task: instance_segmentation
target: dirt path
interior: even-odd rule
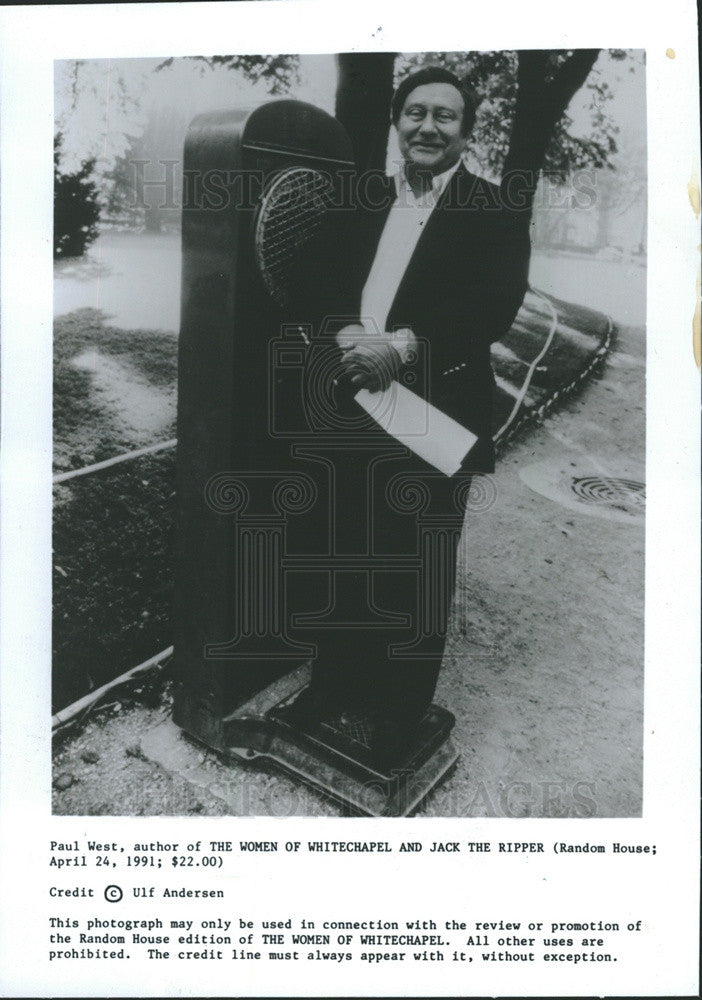
[[[422,806],[419,814],[459,816],[633,816],[641,812],[643,713],[643,612],[644,525],[636,482],[644,482],[644,338],[641,329],[621,328],[603,374],[559,412],[511,446],[495,474],[496,499],[487,512],[469,512],[462,541],[456,613],[436,699],[456,714],[455,740],[463,755],[455,772]],[[167,717],[168,706],[120,708],[88,723],[82,733],[59,746],[54,768],[71,786],[54,791],[54,810],[60,813],[167,814],[232,812],[277,815],[304,814],[336,815],[337,809],[277,774],[225,768],[214,755],[188,744],[195,782],[184,781],[139,756],[139,737]],[[216,789],[223,784],[247,790],[236,807],[226,807]]]
[[[85,350],[73,358],[70,363],[76,369],[88,372],[92,397],[99,408],[109,414],[118,426],[121,433],[126,435],[137,445],[150,445],[166,437],[175,419],[176,407],[176,393],[175,386],[165,389],[155,385],[133,367],[106,354],[95,348]]]
[[[520,815],[623,816],[640,814],[642,785],[644,524],[639,495],[610,479],[644,482],[644,343],[641,330],[621,329],[602,378],[589,384],[583,394],[513,447],[496,472],[497,501],[488,512],[468,518],[462,541],[458,614],[449,659],[445,663],[436,699],[457,714],[457,740],[464,754],[453,788],[445,787],[426,811],[455,815]],[[587,496],[598,497],[618,489],[614,507],[580,501],[572,489],[574,479]],[[587,482],[589,477],[604,478],[604,486]]]

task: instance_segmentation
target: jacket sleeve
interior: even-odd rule
[[[411,327],[420,343],[413,365],[404,365],[402,377],[410,379],[413,387],[440,409],[473,431],[489,446],[491,439],[491,417],[494,385],[489,346],[509,330],[522,303],[527,288],[530,251],[528,220],[505,214],[501,218],[492,217],[480,226],[471,227],[476,237],[461,256],[458,244],[452,242],[451,249],[457,256],[453,259],[447,257],[447,276],[434,277],[438,284],[436,294],[427,299],[426,306],[412,317]]]
[[[483,245],[481,258],[477,263],[473,260],[462,284],[449,296],[442,309],[438,310],[437,321],[445,323],[449,329],[437,330],[434,340],[438,348],[436,361],[447,368],[483,353],[490,344],[504,336],[511,327],[527,291],[530,255],[529,220],[505,214]]]

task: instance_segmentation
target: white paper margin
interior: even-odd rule
[[[319,0],[245,3],[22,7],[0,9],[2,204],[2,425],[1,730],[2,744],[0,968],[3,995],[105,996],[208,995],[526,995],[520,968],[403,963],[365,969],[315,965],[300,967],[167,962],[47,965],[45,943],[48,904],[48,839],[101,838],[194,840],[216,829],[223,839],[266,838],[283,840],[397,838],[551,840],[573,833],[575,820],[363,820],[50,817],[50,718],[51,280],[53,59],[85,57],[168,56],[230,52],[328,52],[383,49],[406,51],[587,47],[646,48],[647,56],[649,179],[645,777],[643,819],[581,821],[582,836],[657,843],[659,853],[645,880],[614,856],[602,857],[595,875],[589,858],[572,862],[575,884],[549,860],[544,879],[535,882],[531,860],[511,866],[494,855],[479,866],[418,857],[409,882],[393,859],[372,858],[257,856],[251,865],[239,864],[228,909],[254,918],[325,911],[346,920],[362,914],[449,915],[469,905],[473,917],[516,916],[561,911],[606,914],[621,899],[649,920],[649,950],[634,970],[623,957],[618,966],[560,969],[530,993],[680,995],[697,991],[698,906],[699,504],[699,374],[692,356],[692,322],[700,229],[688,199],[688,180],[699,175],[697,40],[694,6],[681,0],[652,5],[596,1],[586,5],[511,2],[480,8],[436,0],[429,7],[377,0],[342,4]]]

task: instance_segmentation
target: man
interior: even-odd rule
[[[311,687],[289,708],[289,719],[304,726],[344,710],[366,709],[374,721],[370,745],[380,767],[399,765],[432,698],[440,666],[454,581],[456,552],[471,472],[493,472],[492,415],[493,377],[489,345],[509,330],[526,291],[530,248],[527,219],[501,202],[499,189],[469,172],[461,159],[476,116],[473,98],[456,76],[440,67],[428,67],[409,76],[398,86],[390,108],[404,162],[391,182],[370,178],[360,184],[358,209],[339,220],[327,242],[320,241],[314,265],[321,314],[346,315],[335,337],[341,352],[335,380],[351,397],[363,388],[373,393],[410,374],[415,388],[433,405],[473,432],[478,439],[455,478],[438,474],[421,460],[402,452],[402,467],[427,492],[427,520],[436,526],[432,552],[442,538],[443,552],[424,561],[419,595],[413,574],[392,573],[390,561],[382,600],[360,570],[355,589],[396,619],[408,611],[415,627],[423,605],[434,608],[431,627],[419,629],[422,639],[402,643],[397,628],[358,628],[320,634]],[[388,499],[398,462],[390,456],[383,480],[381,462],[350,449],[345,461],[359,465],[359,487],[354,498],[359,512],[372,506],[375,551],[396,557],[398,567],[416,551],[418,536]],[[377,480],[385,483],[386,503],[377,503]],[[416,530],[417,512],[410,518]],[[461,478],[466,488],[456,490]]]

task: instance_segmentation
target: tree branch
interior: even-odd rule
[[[508,151],[505,161],[503,182],[506,190],[509,177],[517,173],[523,176],[522,192],[530,206],[536,188],[548,145],[554,130],[575,93],[583,85],[599,54],[599,50],[576,50],[559,68],[551,81],[546,81],[549,53],[544,50],[523,50],[518,52],[517,94],[512,132]]]
[[[576,92],[583,86],[600,53],[600,49],[582,49],[574,52],[559,68],[548,86],[551,93],[555,118],[554,125],[565,110]]]

